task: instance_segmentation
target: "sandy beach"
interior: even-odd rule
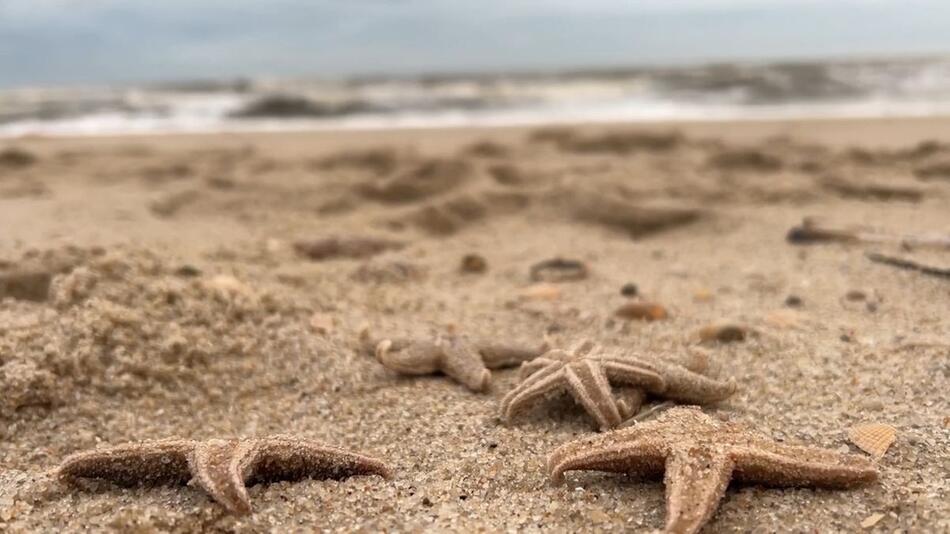
[[[565,484],[551,485],[544,468],[548,453],[563,443],[597,432],[590,419],[569,397],[544,403],[506,425],[499,417],[499,400],[519,382],[517,368],[494,370],[488,392],[475,393],[443,376],[401,377],[375,360],[375,340],[457,334],[503,342],[568,348],[584,340],[673,362],[701,352],[719,378],[735,377],[738,392],[705,412],[747,425],[777,440],[868,456],[848,440],[848,428],[867,422],[895,426],[898,438],[878,461],[879,482],[849,491],[732,485],[704,532],[944,532],[950,529],[950,280],[950,250],[891,241],[796,244],[785,236],[806,217],[829,227],[887,236],[950,234],[950,118],[933,118],[592,126],[0,140],[0,531],[195,532],[650,531],[664,526],[664,485],[658,481],[597,472],[569,473]],[[234,517],[193,486],[119,487],[104,481],[77,488],[61,484],[50,472],[70,453],[145,439],[273,436],[299,436],[383,459],[394,476],[258,484],[248,487],[254,514]],[[579,280],[533,281],[531,266],[554,257],[584,262],[588,273]],[[657,302],[669,315],[655,322],[617,317],[614,310],[629,302]],[[701,340],[698,330],[724,320],[743,327],[743,341]],[[870,261],[868,251],[932,267],[929,273]],[[379,246],[338,246],[369,239]]]

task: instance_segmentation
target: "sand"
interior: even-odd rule
[[[850,426],[883,422],[897,428],[897,439],[880,461],[880,482],[854,491],[731,487],[706,532],[823,532],[860,530],[934,532],[950,529],[950,313],[950,280],[870,262],[865,251],[887,252],[950,268],[950,252],[857,244],[792,245],[785,234],[808,215],[839,226],[864,226],[900,234],[950,231],[950,138],[950,119],[884,120],[508,129],[8,140],[0,157],[0,519],[1,531],[401,531],[648,530],[663,527],[664,491],[661,482],[597,473],[570,474],[566,485],[549,486],[542,466],[552,448],[593,431],[592,421],[569,399],[551,401],[507,426],[498,419],[498,401],[517,381],[517,369],[495,371],[490,392],[478,395],[443,377],[400,377],[382,367],[367,349],[366,339],[452,332],[495,339],[568,346],[584,339],[671,359],[706,350],[720,377],[735,376],[740,392],[708,410],[782,440],[865,454],[847,440]],[[83,491],[62,486],[48,474],[68,453],[140,439],[260,436],[289,433],[386,459],[396,477],[252,485],[253,516],[236,519],[193,487],[120,488],[104,482]],[[532,288],[531,265],[556,257],[585,261],[588,276]],[[653,322],[619,319],[612,312],[633,297],[660,303],[670,316]],[[740,323],[752,332],[742,342],[699,342],[698,330],[720,320]],[[324,238],[371,240],[305,251]],[[465,255],[477,255],[486,268],[461,271]]]

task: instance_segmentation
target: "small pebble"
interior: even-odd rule
[[[803,305],[803,301],[799,296],[795,295],[790,295],[786,297],[784,302],[785,306],[792,308],[798,308]]]
[[[845,298],[850,301],[862,301],[866,300],[866,295],[863,291],[857,290],[851,290],[846,293]]]
[[[724,343],[742,341],[746,338],[749,328],[743,325],[732,323],[718,323],[716,324],[708,325],[700,329],[698,333],[699,338],[705,342],[716,341]]]
[[[186,264],[177,268],[174,272],[175,275],[182,277],[194,277],[199,276],[202,274],[201,270],[192,265]]]
[[[478,274],[486,272],[488,268],[487,261],[481,255],[475,254],[467,254],[462,258],[459,271],[468,274]]]
[[[614,315],[621,318],[638,320],[651,321],[666,319],[669,315],[666,308],[656,303],[648,302],[632,302],[623,305],[615,310]]]
[[[638,286],[634,283],[627,283],[622,286],[620,291],[622,296],[629,297],[634,297],[638,295]]]

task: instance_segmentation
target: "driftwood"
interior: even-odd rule
[[[930,248],[950,250],[950,235],[899,235],[871,232],[854,229],[824,226],[809,218],[805,218],[800,226],[793,227],[786,236],[788,242],[798,245],[834,242],[843,243],[878,244],[896,244],[906,248]]]
[[[950,268],[937,267],[924,264],[908,259],[895,256],[891,256],[875,252],[868,252],[864,255],[872,262],[888,265],[902,269],[916,271],[925,274],[950,279]]]

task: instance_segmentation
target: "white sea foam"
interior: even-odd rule
[[[679,68],[541,75],[458,76],[426,79],[386,79],[343,82],[273,81],[215,85],[198,89],[193,86],[17,90],[0,93],[0,137],[273,131],[532,125],[557,123],[790,119],[950,115],[950,59],[921,60],[767,64],[729,64]],[[274,103],[275,94],[285,100]]]

